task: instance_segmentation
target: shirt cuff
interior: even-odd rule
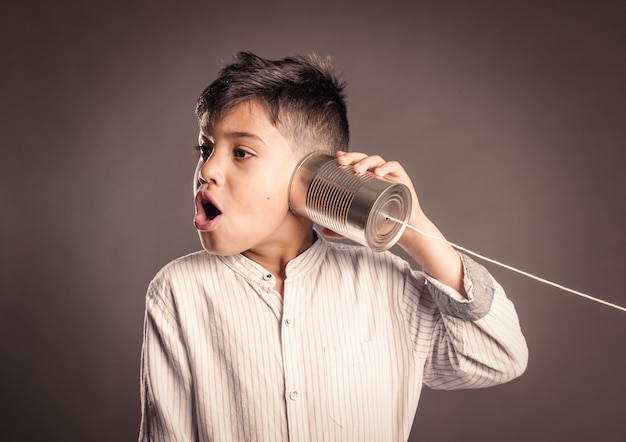
[[[475,321],[485,316],[490,310],[495,291],[493,279],[485,267],[477,263],[467,256],[459,252],[462,260],[464,273],[463,280],[465,290],[468,295],[468,299],[464,298],[460,293],[446,285],[431,277],[426,274],[427,284],[430,293],[442,314],[469,321]]]

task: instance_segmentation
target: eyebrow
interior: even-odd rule
[[[265,144],[263,140],[261,138],[254,134],[246,132],[234,131],[236,132],[230,132],[226,134],[226,137],[231,138],[248,138],[254,140],[259,141],[264,144]]]
[[[234,132],[229,132],[224,135],[229,139],[240,138],[246,138],[261,142],[264,146],[266,144],[260,137],[254,134],[246,132],[240,131],[232,131]],[[209,137],[203,133],[201,134],[202,139],[213,144],[215,142]]]

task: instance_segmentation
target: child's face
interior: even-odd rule
[[[205,158],[201,155],[195,173],[194,185],[196,212],[194,222],[204,248],[212,254],[229,255],[252,250],[261,255],[283,245],[295,246],[294,242],[301,241],[308,220],[296,216],[289,210],[288,193],[291,176],[297,162],[287,139],[283,137],[272,123],[264,106],[253,100],[239,105],[211,128],[202,120],[199,138],[201,146],[207,146]]]

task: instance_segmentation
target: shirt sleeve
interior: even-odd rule
[[[190,373],[187,354],[171,299],[171,288],[161,277],[157,276],[150,284],[147,295],[141,363],[141,408],[142,414],[139,441],[187,441],[196,440],[192,401]]]
[[[429,286],[429,291],[442,314],[470,321],[475,321],[485,316],[489,311],[493,301],[495,290],[495,284],[486,268],[480,265],[465,255],[460,254],[463,265],[463,282],[468,298],[463,297],[461,294],[426,274],[427,283]]]
[[[419,299],[412,314],[415,347],[418,358],[422,361],[424,383],[434,389],[480,388],[505,383],[519,376],[525,371],[528,361],[528,351],[516,311],[511,301],[507,298],[503,289],[484,267],[461,253],[464,271],[464,286],[468,295],[468,300],[453,289],[426,275],[425,281],[415,299]]]

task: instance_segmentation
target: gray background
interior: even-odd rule
[[[2,4],[0,215],[0,329],[2,440],[119,441],[136,439],[139,417],[138,377],[145,287],[156,271],[169,260],[200,248],[192,223],[191,176],[195,162],[196,122],[192,111],[198,94],[236,50],[248,49],[270,58],[314,50],[332,56],[347,80],[353,148],[401,161],[413,178],[426,211],[452,241],[525,270],[625,306],[626,214],[624,201],[626,38],[624,1],[384,1],[248,2],[124,1],[88,2],[11,0]],[[488,264],[516,304],[532,355],[525,376],[505,386],[475,391],[442,392],[424,391],[410,440],[435,441],[623,441],[626,386],[626,314],[552,288]]]

